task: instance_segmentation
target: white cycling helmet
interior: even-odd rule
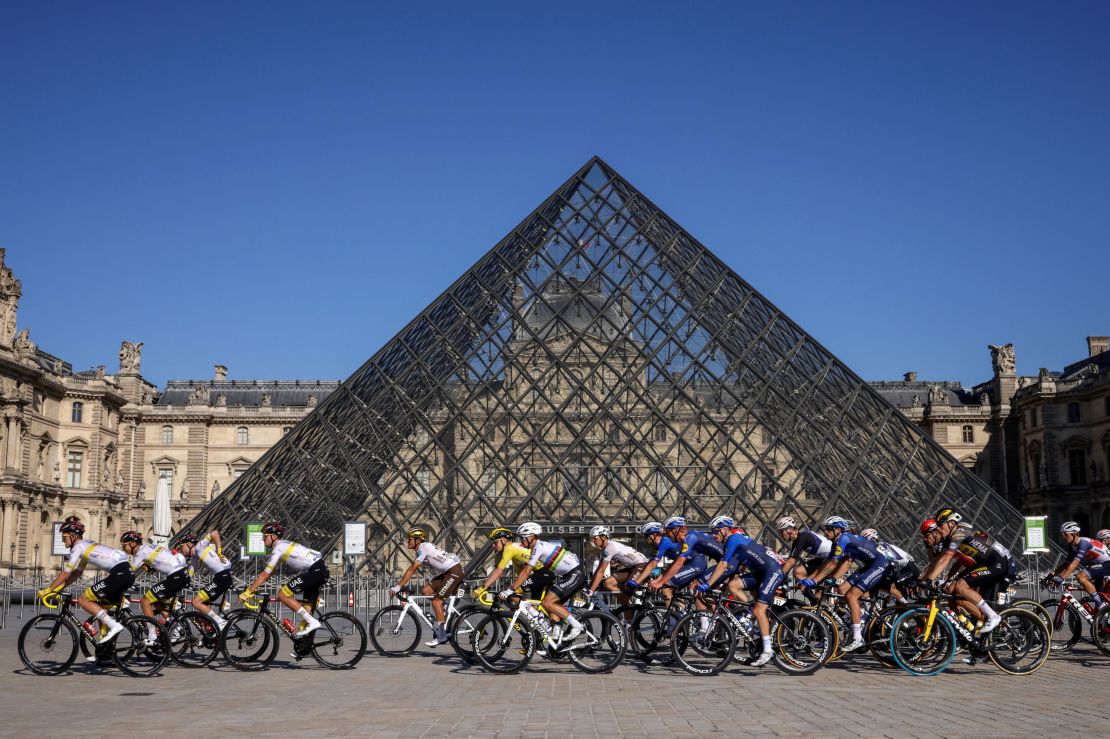
[[[728,516],[721,515],[714,518],[710,523],[710,530],[717,530],[723,528],[732,528],[736,525],[734,519]]]
[[[1110,539],[1110,529],[1103,529],[1098,531],[1095,538],[1101,540],[1106,540]]]
[[[1078,523],[1074,521],[1069,521],[1062,524],[1059,531],[1063,534],[1076,534],[1080,533],[1081,529]]]
[[[610,537],[612,532],[609,527],[603,525],[593,526],[590,532],[590,537]]]
[[[860,534],[863,538],[870,540],[875,541],[879,539],[879,535],[876,529],[872,528],[868,528],[863,530]]]
[[[788,528],[800,528],[795,519],[789,516],[782,516],[776,522],[776,527],[778,531],[782,531]]]
[[[517,537],[532,536],[539,536],[542,532],[542,528],[538,523],[532,522],[525,522],[518,526],[516,533]]]
[[[830,516],[823,522],[823,528],[837,528],[846,531],[851,530],[852,526],[850,522],[842,517],[838,516]]]
[[[668,530],[684,527],[687,525],[685,518],[681,516],[671,516],[664,523],[664,528]]]
[[[645,536],[655,534],[662,533],[663,529],[663,524],[660,522],[652,521],[643,524],[640,528],[639,533]]]

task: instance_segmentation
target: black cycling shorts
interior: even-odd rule
[[[330,577],[324,560],[319,559],[303,571],[289,580],[282,586],[282,590],[287,595],[291,596],[297,591],[303,591],[302,605],[307,605],[314,608],[321,589]]]
[[[994,597],[997,585],[1008,577],[1010,570],[1010,563],[1008,559],[1000,558],[993,562],[975,567],[961,576],[959,579],[976,591],[986,600],[991,601]]]
[[[134,574],[128,562],[121,562],[108,571],[105,576],[100,579],[87,589],[85,595],[95,601],[107,604],[114,604],[118,602],[134,582]]]
[[[233,580],[230,568],[215,573],[210,586],[199,591],[198,594],[205,602],[210,603],[214,602],[231,588],[233,584]]]
[[[544,592],[554,581],[554,576],[549,570],[534,570],[523,586],[529,588],[530,596],[533,600],[542,598]]]
[[[167,601],[176,596],[179,592],[190,584],[191,579],[185,567],[168,575],[149,589],[144,597],[150,602]]]
[[[566,602],[579,591],[584,588],[587,582],[587,577],[584,568],[580,565],[565,574],[560,576],[556,575],[554,582],[548,588],[548,592],[555,595],[560,602]]]

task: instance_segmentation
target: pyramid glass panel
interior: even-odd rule
[[[630,533],[638,523],[682,512],[695,526],[727,513],[773,545],[775,517],[789,514],[811,522],[833,512],[876,527],[890,540],[916,548],[918,520],[942,503],[964,508],[974,522],[1020,552],[1021,516],[603,161],[594,157],[373,356],[194,520],[189,530],[219,529],[233,542],[248,521],[282,520],[294,539],[327,552],[337,545],[344,521],[367,521],[370,540],[363,568],[390,571],[407,562],[400,534],[419,524],[442,546],[476,560],[490,528],[531,520],[553,527],[553,537],[579,541],[592,524],[606,523]]]

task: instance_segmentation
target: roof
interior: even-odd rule
[[[210,405],[219,405],[218,397],[223,395],[227,406],[261,407],[263,394],[270,394],[270,405],[277,407],[289,406],[300,407],[310,405],[310,396],[315,396],[315,403],[321,402],[341,384],[339,380],[295,380],[287,381],[245,380],[223,381],[201,380],[170,380],[156,402],[158,406],[187,405],[197,390],[202,388],[208,394],[207,401]]]
[[[546,341],[570,334],[583,334],[595,336],[604,340],[617,340],[626,334],[627,318],[620,309],[616,300],[606,305],[608,298],[603,292],[599,280],[584,283],[574,276],[566,277],[556,275],[547,285],[542,293],[525,311],[524,321],[528,329],[519,329],[517,339],[537,339]]]
[[[948,405],[953,407],[982,405],[981,396],[953,381],[870,381],[869,386],[897,408],[914,407],[914,396],[918,399],[917,405],[924,406],[930,404],[931,394],[939,387],[944,393]]]

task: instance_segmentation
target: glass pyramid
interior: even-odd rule
[[[774,518],[788,513],[809,522],[835,512],[877,529],[893,542],[916,546],[918,522],[943,504],[955,505],[971,520],[1019,553],[1023,517],[598,157],[588,162],[372,357],[188,525],[193,532],[217,527],[233,542],[248,521],[282,520],[293,539],[329,552],[342,534],[344,521],[366,521],[370,536],[364,568],[389,571],[404,562],[402,533],[413,524],[429,529],[436,542],[468,559],[484,546],[489,529],[532,519],[570,533],[604,522],[628,533],[636,524],[678,513],[698,525],[721,513],[736,516],[755,536],[774,544]]]

